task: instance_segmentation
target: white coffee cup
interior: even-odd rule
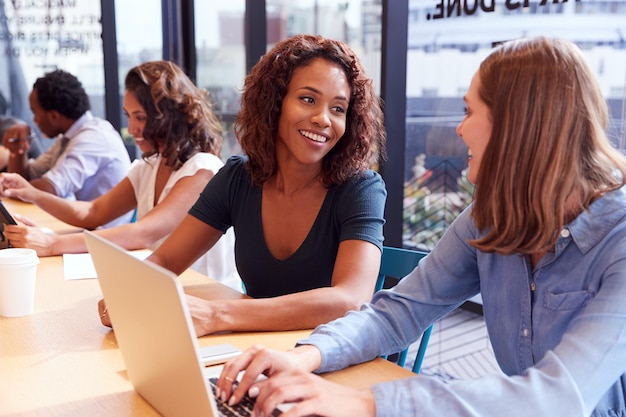
[[[39,259],[35,250],[23,248],[8,248],[0,250],[0,316],[9,317],[18,317],[32,314],[34,305],[35,286],[37,266]]]

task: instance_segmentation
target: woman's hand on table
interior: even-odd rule
[[[13,217],[19,222],[18,225],[5,225],[3,233],[10,242],[13,247],[34,249],[40,257],[50,256],[53,254],[52,247],[56,241],[56,234],[50,232],[37,226],[33,221],[24,216],[14,214]]]
[[[210,307],[211,302],[191,295],[186,295],[190,313],[192,318],[196,332],[198,337],[214,332],[211,328],[210,324],[213,319],[213,311]],[[106,306],[105,300],[101,299],[98,303],[98,313],[102,324],[108,327],[112,327]]]
[[[213,333],[217,331],[215,325],[218,319],[216,309],[215,309],[212,301],[211,301],[187,294],[185,294],[188,307],[194,326],[195,332],[198,337],[204,336]]]
[[[105,301],[106,300],[102,299],[98,301],[98,312],[102,325],[113,328],[112,327],[112,326],[106,305]]]

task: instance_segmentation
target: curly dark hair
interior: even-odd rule
[[[61,69],[47,73],[36,80],[33,86],[33,90],[37,91],[37,98],[40,105],[46,111],[54,110],[67,117],[73,120],[77,120],[86,112],[91,109],[89,99],[80,81],[73,75]]]
[[[125,88],[135,96],[146,112],[147,119],[143,134],[145,140],[151,144],[154,151],[143,154],[144,159],[159,152],[159,144],[165,144],[162,154],[166,160],[166,164],[174,169],[178,169],[191,157],[198,152],[208,152],[220,157],[223,141],[221,124],[212,110],[208,92],[197,87],[177,65],[168,61],[152,61],[136,66],[129,71],[125,79]]]
[[[339,65],[344,71],[352,92],[347,113],[345,134],[323,160],[322,181],[327,186],[334,184],[343,184],[351,178],[361,174],[372,164],[385,157],[385,143],[386,135],[383,124],[383,114],[371,80],[367,76],[356,54],[342,42],[313,35],[296,35],[280,42],[256,64],[246,78],[241,99],[241,108],[235,123],[235,130],[242,149],[248,157],[248,168],[254,184],[261,185],[277,171],[275,146],[282,104],[295,69],[308,65],[312,60],[320,58]]]

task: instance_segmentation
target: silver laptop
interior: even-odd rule
[[[88,231],[84,231],[86,243],[94,263],[101,289],[105,299],[117,342],[127,368],[128,377],[137,392],[164,416],[193,416],[214,417],[228,415],[221,404],[219,413],[208,377],[216,375],[219,369],[211,375],[203,365],[199,347],[181,284],[175,274],[155,264],[138,259],[122,248]]]

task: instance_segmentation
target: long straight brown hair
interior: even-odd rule
[[[569,41],[539,37],[507,42],[496,48],[482,63],[479,69],[479,95],[491,110],[493,129],[477,177],[472,214],[478,228],[486,232],[484,236],[470,243],[480,250],[505,254],[522,253],[527,254],[551,249],[555,244],[561,228],[588,207],[599,195],[623,186],[626,176],[626,160],[622,154],[611,146],[605,132],[608,119],[608,109],[599,87],[579,48]]]

